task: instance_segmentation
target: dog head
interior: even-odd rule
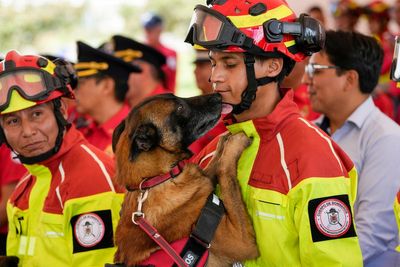
[[[113,149],[116,155],[117,161],[128,161],[132,163],[140,161],[144,164],[151,162],[153,170],[158,168],[153,164],[163,165],[163,163],[169,163],[168,168],[175,163],[179,161],[191,157],[191,152],[187,149],[190,144],[215,126],[220,117],[222,106],[220,94],[214,94],[189,98],[180,98],[170,94],[163,94],[148,99],[134,108],[123,122],[114,130],[113,139]]]

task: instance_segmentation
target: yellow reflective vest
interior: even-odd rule
[[[31,267],[42,266],[69,267],[74,266],[79,267],[99,266],[103,267],[105,263],[112,263],[115,250],[113,239],[119,216],[120,207],[123,200],[123,194],[118,192],[111,179],[114,173],[114,161],[104,153],[89,144],[75,128],[71,128],[65,135],[60,151],[50,159],[39,164],[25,165],[31,174],[26,177],[18,184],[7,205],[7,212],[9,223],[9,232],[7,242],[7,255],[13,255],[19,257],[21,266]]]

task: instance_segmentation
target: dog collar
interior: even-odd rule
[[[127,191],[131,192],[136,190],[140,190],[142,191],[151,188],[179,175],[183,170],[183,168],[186,164],[186,160],[181,160],[183,161],[180,161],[167,173],[160,175],[148,178],[146,178],[140,183],[138,187],[133,187],[126,186]]]

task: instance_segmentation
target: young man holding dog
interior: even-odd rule
[[[222,101],[233,108],[224,120],[230,133],[244,132],[253,139],[251,146],[244,151],[238,165],[238,177],[243,199],[253,223],[260,255],[257,259],[244,262],[248,266],[362,266],[362,258],[353,220],[353,206],[356,194],[357,175],[353,164],[344,152],[322,131],[301,117],[298,109],[293,100],[293,92],[279,87],[280,82],[291,70],[295,61],[301,61],[308,55],[320,50],[324,41],[324,31],[316,20],[303,15],[296,21],[295,15],[284,0],[260,0],[253,2],[233,0],[210,0],[207,6],[196,6],[186,41],[209,49],[212,66],[211,80],[215,92],[222,94]],[[218,140],[214,140],[194,160],[205,167],[215,149]]]
[[[32,55],[21,55],[15,51],[9,51],[0,66],[0,142],[9,146],[28,170],[30,174],[18,183],[7,204],[7,212],[9,224],[9,232],[7,242],[7,256],[18,256],[20,262],[19,266],[69,266],[103,266],[105,262],[111,261],[116,251],[113,240],[123,196],[110,180],[114,173],[114,161],[103,152],[91,145],[83,138],[82,134],[67,122],[67,106],[63,97],[73,98],[72,88],[76,85],[76,73],[66,62],[53,62],[43,57]]]

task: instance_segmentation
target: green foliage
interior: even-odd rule
[[[184,38],[188,28],[193,10],[196,4],[205,4],[205,1],[197,0],[175,0],[161,1],[149,0],[145,5],[141,7],[126,5],[121,6],[121,15],[125,20],[126,26],[126,30],[130,32],[134,35],[138,35],[141,31],[141,26],[140,21],[142,14],[149,11],[154,12],[162,16],[165,20],[165,31],[169,32],[180,38]]]
[[[74,7],[63,1],[54,1],[53,3],[46,5],[46,7],[36,5],[36,6],[30,4],[22,7],[14,5],[12,6],[4,6],[0,5],[0,20],[2,24],[0,28],[0,51],[4,51],[12,49],[20,49],[28,45],[34,45],[41,34],[46,34],[50,32],[61,31],[66,32],[72,30],[74,26],[78,24],[83,14],[84,6],[78,7]]]
[[[0,56],[12,49],[16,49],[23,53],[33,52],[38,53],[54,53],[65,56],[70,60],[75,61],[76,48],[75,41],[81,40],[95,47],[115,34],[124,34],[139,40],[143,33],[140,20],[143,13],[151,11],[159,14],[165,19],[165,27],[164,32],[168,33],[169,38],[183,43],[195,4],[205,4],[205,0],[142,0],[116,1],[114,7],[118,8],[116,16],[122,17],[123,27],[122,32],[106,30],[102,27],[114,13],[108,13],[105,20],[101,20],[103,13],[109,10],[101,10],[102,6],[113,5],[112,0],[84,0],[81,4],[72,5],[72,0],[43,0],[39,2],[34,0],[0,1],[0,19],[2,23],[0,29]],[[193,54],[189,45],[182,52],[178,47],[178,72],[177,91],[178,95],[191,96],[199,93],[194,83],[193,70]],[[144,5],[139,5],[136,1],[141,1]]]

